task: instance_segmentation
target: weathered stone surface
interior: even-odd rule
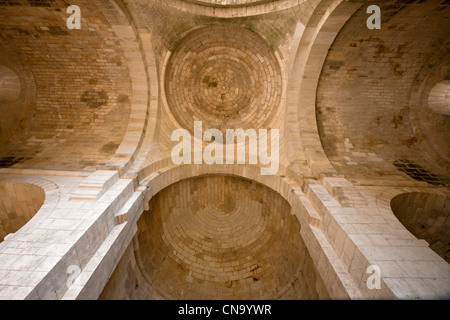
[[[381,9],[381,30],[366,28],[368,2],[336,0],[118,0],[76,1],[81,10],[81,29],[68,29],[67,0],[0,0],[0,241],[0,299],[448,299],[450,295],[450,266],[448,262],[448,212],[450,159],[448,106],[450,3],[441,0],[413,1],[369,1]],[[192,129],[194,121],[203,121],[203,129],[279,129],[279,172],[274,175],[261,175],[260,164],[175,165],[171,158],[173,130]],[[373,288],[373,271],[380,270],[378,286]]]

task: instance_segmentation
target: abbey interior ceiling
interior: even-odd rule
[[[117,0],[0,0],[0,300],[257,300],[450,299],[450,4],[449,0]]]

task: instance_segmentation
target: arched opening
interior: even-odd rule
[[[31,184],[18,182],[2,182],[0,185],[0,242],[2,242],[7,235],[16,232],[23,227],[26,223],[32,219],[42,206],[45,200],[45,193],[43,189],[37,186]]]
[[[19,96],[21,91],[21,87],[20,80],[16,73],[12,70],[6,66],[0,65],[0,103],[5,101],[10,102],[16,100]]]
[[[450,80],[445,80],[436,84],[431,91],[428,97],[428,105],[434,112],[445,115],[450,115]]]
[[[365,26],[368,18],[367,5],[363,5],[346,22],[329,49],[321,71],[315,99],[317,121],[321,142],[326,155],[339,174],[345,174],[348,180],[365,182],[392,181],[392,186],[400,180],[413,178],[399,173],[394,163],[399,160],[407,160],[422,167],[447,184],[449,160],[448,155],[448,134],[449,122],[444,115],[432,112],[426,107],[430,86],[447,79],[448,23],[446,6],[439,0],[409,1],[399,5],[399,1],[374,1],[374,5],[378,5],[383,13],[383,27],[375,32]],[[418,17],[414,24],[410,20],[412,16]],[[434,35],[431,37],[424,34],[426,32]],[[426,29],[421,27],[427,25]]]
[[[202,120],[204,129],[216,128],[225,133],[225,129],[247,129],[272,128],[278,118],[283,88],[282,71],[276,56],[267,43],[255,33],[241,27],[226,25],[215,25],[198,29],[188,34],[178,45],[170,57],[166,70],[165,79],[165,91],[168,105],[179,126],[188,129],[193,135],[194,131],[194,121]]]
[[[398,195],[391,200],[391,207],[394,213],[401,223],[417,238],[426,240],[430,245],[431,249],[441,256],[445,260],[450,263],[450,197],[444,195],[415,192]]]
[[[296,217],[292,215],[289,203],[273,190],[259,183],[238,177],[225,175],[205,175],[180,181],[164,189],[151,199],[149,209],[143,213],[137,224],[138,229],[133,246],[136,262],[128,261],[132,255],[128,250],[107,284],[99,299],[152,299],[155,291],[159,298],[189,300],[218,299],[232,300],[237,299],[329,299],[329,294],[300,235],[300,225]]]

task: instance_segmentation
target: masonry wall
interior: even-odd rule
[[[423,168],[437,185],[448,185],[449,141],[448,137],[449,129],[447,117],[436,114],[426,107],[427,103],[420,98],[426,98],[433,85],[448,76],[448,46],[449,12],[442,1],[411,2],[406,6],[393,1],[373,3],[381,7],[382,25],[380,30],[370,30],[365,26],[368,16],[365,5],[346,23],[334,42],[323,67],[317,95],[317,122],[324,150],[337,171],[360,183],[371,183],[378,179],[385,181],[414,180],[394,165],[406,161]],[[429,134],[424,134],[422,127],[426,127]],[[418,89],[419,85],[427,88]]]
[[[123,297],[155,298],[154,290],[167,299],[328,299],[329,294],[299,233],[300,226],[295,216],[291,215],[289,204],[273,191],[256,183],[234,177],[220,176],[205,176],[182,181],[163,190],[151,200],[149,210],[143,213],[138,223],[138,231],[134,246],[134,257],[131,252],[123,257],[101,297],[107,299]]]
[[[118,148],[126,131],[131,105],[131,82],[127,63],[119,41],[106,17],[102,13],[104,3],[80,1],[73,2],[82,8],[82,24],[80,30],[68,30],[66,22],[70,15],[66,13],[67,5],[61,1],[49,1],[42,5],[25,2],[17,2],[1,6],[0,32],[2,42],[8,44],[8,51],[2,51],[1,63],[8,67],[9,60],[13,59],[32,74],[35,88],[23,86],[24,94],[35,96],[35,103],[26,111],[29,118],[16,133],[3,140],[0,155],[0,159],[4,159],[2,167],[21,167],[47,169],[93,169],[97,166],[108,161]],[[20,122],[23,117],[15,117],[14,122]]]

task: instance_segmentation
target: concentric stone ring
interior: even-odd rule
[[[177,48],[170,57],[166,70],[165,87],[169,108],[181,127],[189,130],[193,133],[194,121],[202,121],[204,130],[215,128],[223,131],[227,129],[256,129],[260,128],[271,129],[270,124],[274,119],[281,100],[282,92],[282,73],[275,54],[264,40],[254,33],[241,27],[216,25],[194,31],[181,41]]]

